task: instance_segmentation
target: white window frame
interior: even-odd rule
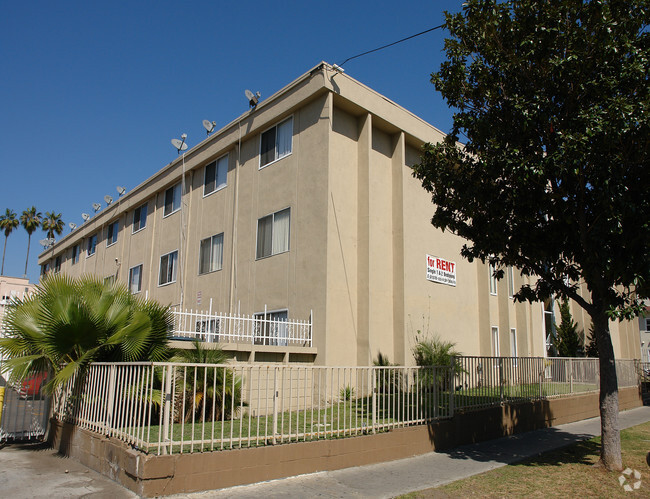
[[[224,233],[222,232],[206,238],[201,239],[199,243],[199,256],[198,260],[199,266],[198,271],[198,275],[205,275],[214,272],[219,271],[223,269],[223,260],[224,238]],[[201,263],[202,259],[201,251],[202,243],[207,240],[211,241],[210,242],[210,250],[209,261],[212,262],[212,249],[213,247],[212,240],[221,236],[222,242],[222,248],[221,259],[218,264],[218,268],[211,269],[205,272],[201,272]]]
[[[512,266],[508,266],[507,269],[508,290],[508,294],[509,298],[513,298],[515,293],[514,273],[514,269]]]
[[[81,250],[80,246],[81,245],[77,244],[73,246],[71,250],[71,265],[73,265],[79,262],[79,258]],[[75,253],[75,249],[76,247],[76,251]]]
[[[227,187],[227,178],[229,162],[229,157],[228,153],[224,155],[211,162],[205,166],[204,170],[203,193],[203,197],[207,197],[211,194]],[[206,187],[208,167],[213,165],[215,166],[214,189],[208,192],[206,191]],[[217,185],[218,173],[219,173],[220,163],[224,165],[225,169],[225,176],[226,182],[222,185]]]
[[[133,212],[132,235],[146,228],[147,223],[148,209],[148,203],[143,203],[143,204],[135,208]],[[136,212],[140,209],[139,214],[138,221],[140,225],[136,230]],[[142,209],[144,208],[146,212],[144,218],[143,222],[142,215]]]
[[[118,219],[108,225],[106,231],[106,247],[109,247],[117,243],[118,239],[119,227],[119,219]],[[113,237],[112,238],[113,240],[111,241],[111,232]]]
[[[492,263],[488,264],[489,279],[490,295],[497,296],[498,282],[497,278],[494,274],[496,271],[496,264]]]
[[[289,319],[288,308],[283,309],[271,310],[254,314],[254,319],[263,319],[262,326],[266,334],[268,323],[265,321],[274,320],[270,317],[282,314],[285,316],[284,320],[285,324],[283,328],[284,334],[273,338],[267,334],[263,335],[262,338],[267,338],[268,341],[261,340],[261,344],[279,346],[287,346],[289,342],[289,336],[288,321]]]
[[[163,218],[170,216],[180,210],[182,202],[182,185],[180,182],[165,190],[164,194],[163,203]],[[167,203],[166,204],[167,194],[168,191],[172,191],[172,210],[169,212],[166,211]],[[179,196],[178,203],[178,207],[174,209],[174,194],[176,189],[178,189]]]
[[[95,234],[91,235],[87,238],[86,248],[87,252],[86,258],[93,256],[96,252],[98,235],[96,232]],[[94,244],[91,253],[90,243],[93,239],[94,237]]]
[[[285,253],[290,251],[291,225],[291,207],[285,208],[259,218],[258,219],[256,234],[255,250],[256,256],[256,260],[259,260],[280,254]],[[277,251],[272,246],[270,254],[262,256],[258,255],[258,243],[260,232],[260,221],[269,217],[272,217],[271,228],[272,228],[271,237],[272,242],[273,240],[273,232],[275,225],[275,218],[277,214],[284,212],[285,211],[289,211],[289,228],[287,236],[286,250],[281,251]]]
[[[264,168],[273,164],[281,159],[291,155],[293,151],[293,115],[292,115],[261,132],[259,142],[258,169],[260,170]],[[274,159],[262,165],[262,136],[274,128],[276,129],[276,138]],[[291,144],[289,152],[281,156],[278,155],[278,139],[277,128],[289,121],[291,121]]]
[[[128,284],[128,289],[131,294],[137,294],[141,292],[142,288],[142,284],[143,264],[139,264],[134,266],[129,269]],[[133,276],[133,272],[135,268],[139,268],[139,273],[138,277],[139,277],[138,287],[137,291],[133,291],[132,288],[133,280],[132,282]]]
[[[517,362],[516,358],[518,357],[518,350],[517,339],[516,328],[510,328],[510,339],[511,357],[515,357],[514,363],[514,367],[517,367]]]
[[[159,275],[158,283],[158,287],[166,286],[175,283],[177,279],[178,254],[178,250],[175,250],[162,255],[161,256],[159,262],[159,268],[158,277]],[[173,260],[172,274],[173,276],[171,280],[161,283],[161,278],[162,262],[164,257],[168,257],[173,254],[177,254]],[[170,273],[167,271],[167,275]]]
[[[498,326],[491,326],[491,334],[492,356],[495,357],[499,357],[500,355],[499,334],[499,330]]]

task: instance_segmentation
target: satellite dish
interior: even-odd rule
[[[47,248],[49,245],[49,239],[41,239],[40,241],[39,239],[39,244],[40,244],[45,248]]]
[[[84,222],[88,221],[90,219],[90,215],[86,213],[82,213],[82,216],[81,214],[83,221],[84,219]]]
[[[214,121],[210,122],[209,120],[203,120],[203,125],[207,132],[207,136],[208,135],[214,130],[216,126],[216,122]]]
[[[249,108],[254,109],[259,101],[261,95],[259,91],[254,94],[251,90],[246,89],[245,91],[245,95],[249,102]]]
[[[171,139],[171,141],[172,145],[176,148],[179,154],[182,150],[183,151],[187,150],[188,146],[185,142],[186,136],[188,135],[184,134],[181,136],[183,140],[175,139]]]
[[[97,211],[101,210],[101,204],[99,203],[93,203],[93,205],[92,205],[95,212],[99,212]]]
[[[69,226],[72,231],[74,231],[77,227],[77,225],[76,224],[71,222],[70,224],[69,222]]]
[[[113,198],[109,195],[105,195],[104,198],[105,203],[106,201],[107,206],[111,204],[113,202]]]
[[[116,188],[119,195],[120,196],[121,196],[126,193],[126,188],[122,186],[117,186],[117,188]]]

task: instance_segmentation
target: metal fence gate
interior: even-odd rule
[[[34,375],[16,386],[6,382],[6,373],[0,377],[0,399],[2,399],[2,407],[0,411],[0,442],[34,440],[42,439],[45,435],[47,427],[50,407],[50,398],[44,395],[42,388],[47,378],[43,375]],[[0,367],[2,363],[0,359]]]

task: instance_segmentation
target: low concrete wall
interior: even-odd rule
[[[148,455],[133,449],[119,441],[98,435],[71,425],[53,421],[50,433],[50,443],[63,454],[76,458],[85,465],[109,477],[142,496],[148,497],[215,489],[320,471],[331,470],[394,460],[452,447],[599,416],[597,393],[564,398],[510,405],[472,412],[457,412],[453,419],[425,425],[398,429],[385,433],[333,440],[328,440],[224,451],[164,456]],[[642,406],[641,394],[637,388],[619,390],[620,411]]]

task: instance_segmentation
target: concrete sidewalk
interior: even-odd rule
[[[595,436],[600,434],[600,417],[457,448],[444,452],[436,452],[397,461],[327,472],[323,472],[214,491],[172,496],[177,499],[184,498],[218,498],[225,497],[246,498],[323,497],[327,498],[350,497],[386,498],[438,486],[500,467]],[[650,407],[643,407],[619,413],[619,428],[623,429],[650,421]]]

